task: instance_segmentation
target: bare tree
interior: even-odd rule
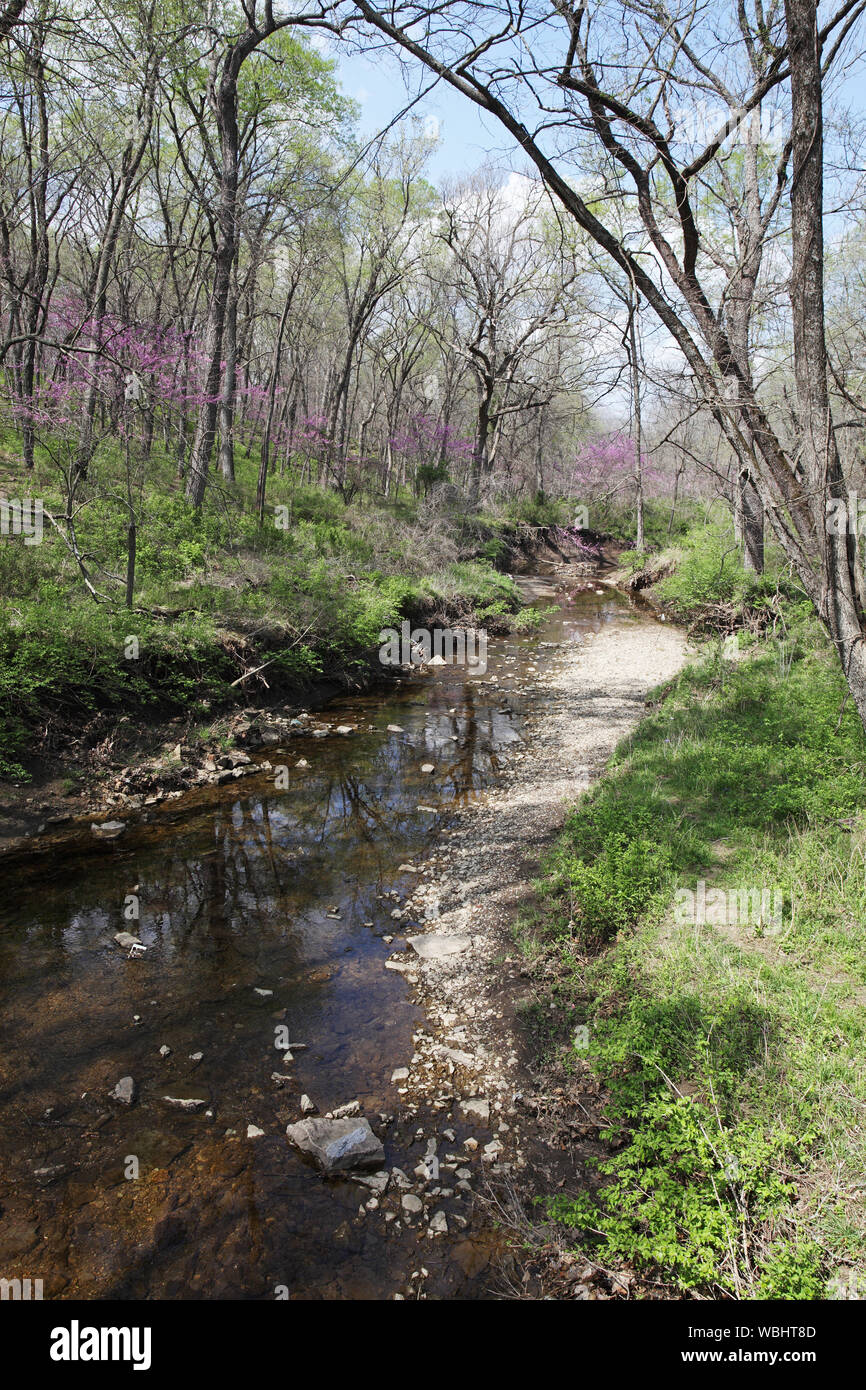
[[[511,199],[498,183],[483,174],[448,191],[444,199],[441,236],[448,253],[442,273],[455,292],[461,335],[453,347],[464,356],[472,372],[476,389],[476,422],[469,499],[476,505],[484,478],[492,471],[504,422],[508,415],[539,409],[549,402],[561,382],[533,369],[539,352],[557,337],[574,336],[578,307],[577,290],[581,268],[575,249],[562,237],[554,217],[543,217],[550,207],[545,194],[534,187],[520,188]]]
[[[514,9],[469,4],[382,11],[367,0],[356,0],[356,8],[372,26],[501,123],[536,167],[544,183],[576,221],[620,266],[677,344],[733,451],[747,466],[769,524],[835,645],[860,716],[866,725],[866,660],[852,536],[833,534],[826,522],[828,505],[845,494],[829,395],[823,304],[823,93],[826,80],[864,10],[863,0],[848,0],[819,23],[817,0],[788,0],[765,11],[761,0],[723,8],[623,0],[591,10],[564,0]],[[794,341],[797,435],[791,438],[767,414],[726,319],[724,300],[732,279],[703,256],[702,222],[705,182],[729,139],[742,137],[745,123],[772,98],[785,113],[788,128],[775,167],[790,217],[792,254],[789,288]],[[594,161],[615,169],[652,247],[652,260],[640,260],[604,218],[604,207],[578,187],[567,171],[589,138]],[[675,114],[708,96],[725,115],[714,134],[681,132]],[[773,221],[773,211],[758,232],[766,239]],[[533,107],[538,114],[534,130],[528,123]]]

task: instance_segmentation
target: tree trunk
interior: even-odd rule
[[[220,440],[218,462],[223,478],[232,484],[235,480],[234,427],[237,371],[237,317],[238,301],[236,281],[234,277],[227,308],[224,339],[225,370],[220,407]]]
[[[856,548],[850,526],[836,529],[828,525],[828,503],[848,497],[834,431],[828,390],[823,277],[823,129],[821,61],[815,0],[785,0],[791,78],[793,165],[791,192],[792,224],[792,268],[790,287],[793,327],[795,384],[801,443],[799,461],[807,482],[816,531],[822,550],[820,611],[833,638],[857,709],[866,725],[866,654],[857,601]]]
[[[217,224],[217,240],[213,279],[204,341],[204,367],[199,408],[186,485],[186,497],[197,510],[201,507],[207,486],[208,474],[216,433],[220,391],[224,330],[231,291],[232,277],[237,248],[237,207],[239,140],[237,116],[237,81],[233,50],[223,64],[222,75],[213,97],[220,137],[221,164]]]
[[[638,296],[632,285],[630,289],[628,308],[629,312],[628,330],[631,377],[632,421],[632,432],[635,461],[636,515],[636,551],[643,552],[645,544],[644,523],[644,506],[642,464],[641,388],[636,319],[640,301]]]

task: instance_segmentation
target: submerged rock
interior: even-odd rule
[[[126,1106],[131,1106],[136,1098],[137,1090],[136,1084],[134,1080],[131,1076],[123,1076],[110,1093],[110,1098],[119,1104]]]
[[[353,1180],[380,1196],[387,1190],[391,1175],[385,1170],[370,1174],[358,1173],[353,1175]]]
[[[129,950],[142,944],[137,936],[125,931],[121,931],[114,934],[113,940],[124,949]]]
[[[192,1113],[206,1108],[210,1102],[210,1096],[208,1092],[201,1088],[189,1086],[180,1086],[161,1095],[164,1103],[173,1108]]]
[[[325,1119],[307,1119],[288,1126],[286,1132],[290,1142],[302,1152],[312,1157],[325,1173],[343,1172],[354,1168],[381,1169],[385,1158],[383,1146],[364,1117],[331,1120]]]
[[[101,823],[91,823],[91,832],[103,839],[112,839],[118,837],[126,828],[126,823],[121,821],[108,821]]]

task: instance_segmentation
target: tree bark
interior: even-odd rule
[[[793,169],[791,196],[792,218],[792,268],[790,287],[793,325],[795,385],[801,444],[798,462],[805,477],[816,530],[822,550],[820,609],[837,649],[848,684],[862,720],[866,723],[866,653],[857,598],[856,545],[850,526],[838,529],[828,525],[828,503],[848,497],[836,441],[829,396],[824,307],[823,182],[823,86],[816,0],[786,0],[792,109]]]

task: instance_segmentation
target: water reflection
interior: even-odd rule
[[[406,890],[396,866],[428,856],[452,810],[484,792],[522,741],[526,714],[545,700],[544,671],[558,647],[627,614],[620,599],[591,595],[564,606],[532,637],[491,643],[487,677],[479,681],[451,668],[412,677],[387,692],[339,702],[325,717],[362,730],[348,738],[299,737],[267,757],[291,768],[287,790],[276,791],[272,773],[261,772],[227,787],[202,789],[154,811],[114,842],[73,841],[15,867],[0,908],[0,1106],[5,1117],[0,1144],[0,1269],[36,1277],[44,1265],[47,1296],[123,1297],[272,1296],[273,1280],[310,1296],[388,1296],[394,1289],[395,1237],[355,1229],[348,1219],[359,1203],[351,1184],[324,1184],[288,1150],[282,1133],[303,1091],[315,1096],[322,1111],[357,1097],[369,1114],[394,1108],[390,1073],[412,1054],[411,1036],[421,1017],[398,973],[384,969],[393,902],[382,893]],[[139,933],[147,954],[132,961],[112,941],[133,893],[140,903]],[[440,1292],[471,1294],[473,1281],[443,1245],[435,1257]],[[162,1094],[186,1085],[209,1097],[208,1117],[167,1110]],[[273,1040],[279,1024],[302,1044],[285,1087],[270,1079],[281,1062]],[[139,1102],[125,1113],[108,1104],[107,1092],[126,1073],[138,1081]],[[121,1159],[130,1153],[140,1160],[140,1181],[124,1181]],[[411,1168],[415,1162],[395,1136],[389,1158]],[[249,1122],[266,1130],[256,1145],[243,1142]],[[170,1239],[158,1232],[167,1217],[178,1218]]]

